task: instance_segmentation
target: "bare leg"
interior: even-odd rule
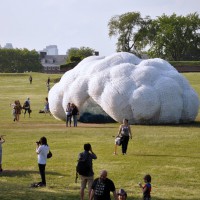
[[[84,200],[84,189],[82,187],[80,191],[81,199],[82,200]]]
[[[114,155],[118,154],[117,153],[117,145],[115,145],[114,151]]]

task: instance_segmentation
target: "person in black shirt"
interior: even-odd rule
[[[116,200],[118,199],[117,196],[115,186],[112,180],[108,179],[107,176],[107,172],[106,170],[102,170],[100,173],[100,177],[95,179],[92,185],[92,189],[90,195],[90,200],[93,200],[94,197],[94,200],[111,200],[110,193],[111,192],[113,192],[114,199]]]
[[[72,116],[74,124],[74,127],[77,127],[77,115],[79,115],[79,111],[76,105],[72,103]]]
[[[97,156],[96,155],[92,150],[91,144],[87,143],[85,144],[84,145],[84,149],[85,151],[79,154],[79,158],[78,159],[86,160],[87,161],[89,166],[90,166],[88,170],[87,175],[83,176],[84,175],[80,175],[81,181],[81,191],[80,189],[81,200],[84,200],[84,189],[86,188],[86,184],[88,184],[88,187],[89,197],[91,192],[91,188],[94,178],[94,174],[93,170],[92,161],[93,159],[97,159]]]

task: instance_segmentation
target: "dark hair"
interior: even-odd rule
[[[91,144],[87,143],[85,144],[84,145],[84,149],[85,151],[89,151],[91,148]]]
[[[148,182],[150,183],[151,181],[151,176],[148,174],[144,176],[144,179]]]
[[[47,145],[47,141],[46,137],[41,137],[40,140],[41,145]]]

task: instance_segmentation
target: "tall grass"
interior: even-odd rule
[[[147,173],[151,174],[152,178],[152,199],[157,200],[176,200],[180,199],[189,200],[199,200],[199,187],[200,149],[199,145],[200,141],[200,115],[198,115],[196,123],[187,125],[161,126],[131,126],[133,134],[133,139],[129,141],[128,152],[126,156],[121,155],[121,150],[119,146],[118,151],[118,155],[113,156],[114,146],[114,136],[117,134],[119,123],[107,124],[78,124],[78,128],[70,127],[66,128],[64,122],[55,119],[49,115],[39,114],[38,111],[44,107],[44,99],[47,95],[46,81],[49,75],[51,79],[60,77],[60,75],[52,75],[32,73],[33,81],[31,86],[28,80],[29,74],[13,76],[0,75],[0,134],[5,134],[6,143],[3,144],[3,164],[4,172],[0,174],[0,199],[34,200],[37,199],[60,199],[75,200],[79,199],[80,180],[75,184],[75,168],[79,152],[83,151],[83,144],[89,142],[92,144],[93,150],[97,155],[98,159],[93,162],[95,177],[97,177],[101,169],[105,169],[109,172],[108,176],[114,181],[117,189],[124,188],[128,194],[128,199],[140,200],[142,196],[141,192],[137,184],[143,181],[143,176]],[[37,159],[35,151],[35,142],[42,136],[46,136],[53,154],[52,158],[47,161],[46,171],[47,187],[34,189],[29,187],[32,182],[36,182],[40,180],[37,163]],[[32,110],[31,118],[20,116],[20,121],[17,123],[12,120],[10,104],[16,99],[20,99],[21,103],[28,97],[30,97]],[[200,94],[200,85],[199,87],[200,74],[191,73],[185,75],[195,90]]]

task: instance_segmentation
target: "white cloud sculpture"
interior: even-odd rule
[[[49,98],[50,110],[54,117],[58,119],[65,120],[66,116],[65,113],[66,107],[68,102],[73,102],[81,109],[84,103],[92,99],[97,104],[110,116],[115,120],[122,123],[123,118],[127,118],[131,124],[156,124],[179,123],[187,123],[195,120],[198,113],[199,105],[199,99],[197,94],[191,87],[187,80],[172,66],[167,61],[158,58],[143,60],[134,55],[129,53],[122,52],[120,53],[116,53],[106,57],[92,56],[85,59],[81,62],[73,69],[65,73],[59,82],[53,86],[49,93]]]

